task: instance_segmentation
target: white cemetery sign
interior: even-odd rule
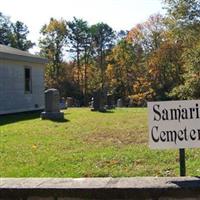
[[[164,149],[175,148],[179,149],[200,147],[200,100],[192,100],[188,101],[175,101],[153,102],[148,102],[149,120],[149,140],[150,148],[155,149]]]

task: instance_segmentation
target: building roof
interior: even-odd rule
[[[45,58],[39,57],[41,56],[34,55],[26,51],[23,51],[18,49],[3,45],[0,44],[0,59],[7,60],[23,61],[28,62],[35,63],[39,63],[43,64],[47,63],[48,60]]]

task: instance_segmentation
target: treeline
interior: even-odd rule
[[[200,96],[200,4],[199,0],[164,0],[164,5],[167,12],[165,16],[158,14],[149,17],[147,21],[134,27],[128,31],[121,31],[117,33],[108,25],[104,23],[99,23],[89,26],[87,22],[82,19],[75,18],[71,21],[67,21],[63,19],[59,20],[52,18],[49,23],[44,25],[41,30],[41,36],[39,44],[41,50],[40,54],[48,58],[49,62],[46,68],[45,78],[46,88],[54,87],[59,89],[63,97],[71,96],[81,101],[83,105],[87,105],[94,92],[98,91],[105,94],[112,94],[116,100],[118,98],[129,99],[135,105],[145,105],[147,101],[158,100],[183,99],[198,99]]]
[[[8,17],[4,15],[0,11],[0,44],[7,45],[15,48],[20,49],[25,51],[33,47],[35,44],[31,42],[31,41],[27,39],[27,36],[29,32],[28,28],[24,23],[19,21],[13,22],[10,21],[9,17]]]

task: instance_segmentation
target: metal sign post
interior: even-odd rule
[[[180,169],[180,176],[186,176],[186,172],[185,157],[185,149],[179,149],[179,155]]]

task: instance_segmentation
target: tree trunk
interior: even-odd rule
[[[87,64],[88,64],[86,56],[86,52],[85,50],[84,62],[84,66],[85,64],[84,69],[84,105],[87,106],[88,104],[87,89]]]

